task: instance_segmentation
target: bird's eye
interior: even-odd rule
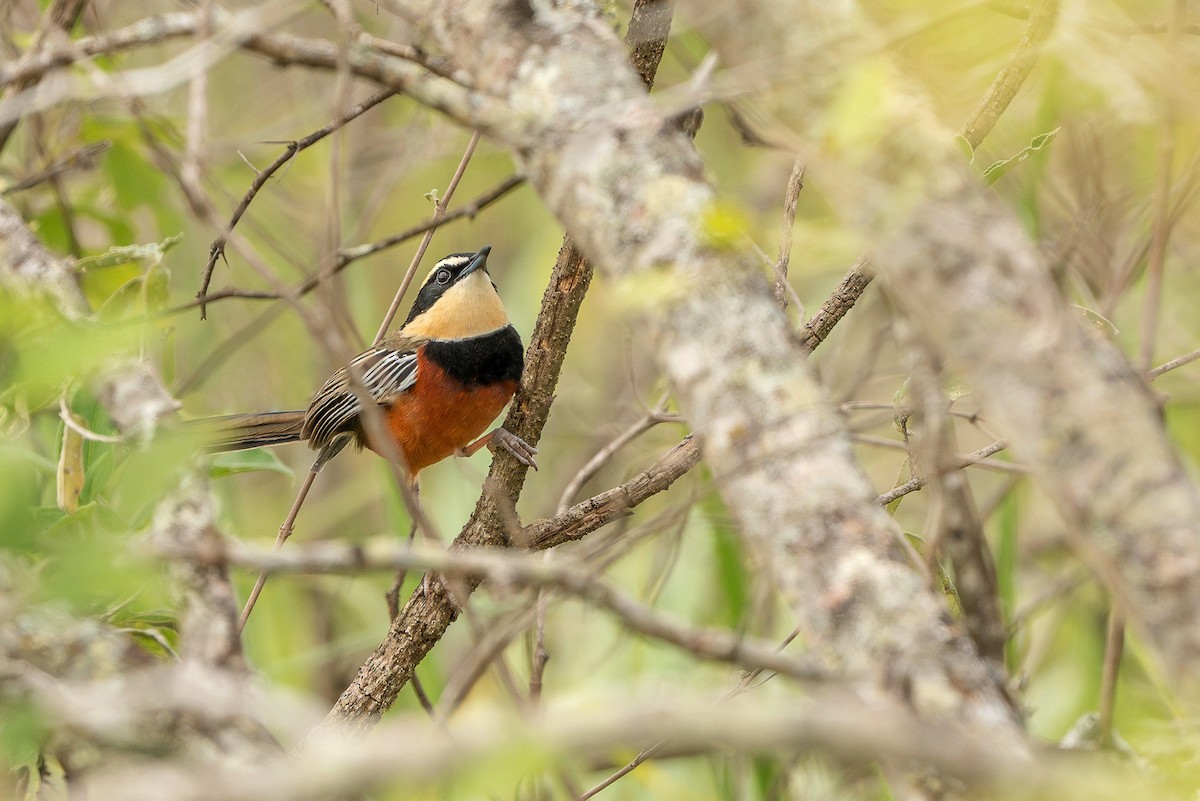
[[[451,278],[451,274],[449,270],[443,269],[437,272],[435,279],[438,284],[443,285],[448,284]]]

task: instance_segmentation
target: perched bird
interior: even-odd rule
[[[437,262],[422,286],[403,326],[336,372],[314,396],[307,409],[210,418],[218,433],[209,448],[214,451],[231,451],[303,440],[320,453],[312,470],[317,471],[350,441],[384,456],[398,452],[413,481],[421,470],[455,453],[470,455],[483,446],[505,448],[524,464],[535,468],[536,449],[502,427],[480,437],[514,395],[523,371],[523,344],[510,322],[487,268],[490,245],[477,252],[450,254]],[[372,441],[363,418],[363,400],[368,398],[377,405],[391,446]]]

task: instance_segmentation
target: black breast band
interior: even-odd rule
[[[510,325],[485,335],[463,339],[430,341],[424,345],[424,356],[439,366],[451,377],[468,387],[486,385],[508,380],[519,381],[523,370],[523,346],[517,331]]]

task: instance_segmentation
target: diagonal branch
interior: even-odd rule
[[[1016,96],[1020,88],[1038,61],[1041,47],[1053,31],[1058,12],[1060,0],[1037,0],[1030,11],[1028,24],[1007,66],[999,73],[985,96],[968,121],[959,131],[959,135],[974,149],[978,147]]]
[[[224,256],[225,246],[230,234],[260,190],[277,171],[291,161],[300,152],[313,145],[396,93],[394,89],[385,89],[380,91],[353,107],[331,122],[302,138],[288,143],[283,152],[271,164],[257,172],[253,181],[231,216],[226,227],[210,247],[210,255],[203,271],[200,288],[196,296],[202,319],[206,318],[209,285],[217,261]]]
[[[393,703],[425,655],[434,646],[458,614],[458,605],[445,582],[433,581],[414,594],[393,620],[387,635],[336,702],[324,724],[313,733],[317,737],[326,729],[360,729],[372,726]],[[578,312],[591,278],[591,266],[571,247],[563,247],[554,269],[527,352],[524,377],[503,427],[536,447],[550,410],[557,380]],[[507,532],[528,468],[506,452],[499,452],[493,460],[483,493],[466,525],[451,546],[458,550],[476,547],[504,547],[509,543]],[[467,589],[473,589],[477,581],[468,580]]]
[[[453,43],[466,73],[522,126],[489,131],[518,153],[531,183],[578,241],[629,297],[647,298],[638,315],[650,355],[668,376],[687,418],[704,437],[704,450],[721,493],[742,530],[763,547],[791,605],[803,621],[809,642],[841,667],[902,694],[923,713],[986,721],[999,732],[1017,733],[1010,710],[968,642],[948,625],[942,604],[900,547],[901,535],[889,517],[871,503],[874,492],[855,463],[838,415],[828,404],[783,314],[775,306],[754,253],[741,253],[705,234],[714,196],[690,141],[664,119],[626,63],[621,47],[604,20],[570,8],[522,8],[529,13],[512,15],[508,3],[414,0],[407,6],[444,48]],[[366,697],[388,691],[390,661],[367,663],[330,718],[354,729],[371,723],[381,706]],[[418,642],[433,632],[408,630],[403,636]]]
[[[425,654],[432,648],[457,614],[457,606],[444,582],[432,582],[429,592],[415,594],[395,618],[386,637],[340,697],[316,735],[325,729],[370,727],[389,708]],[[504,428],[536,446],[549,413],[561,368],[582,301],[592,278],[592,268],[568,236],[559,252],[527,352],[524,377],[504,423]],[[515,517],[515,506],[528,468],[503,451],[493,461],[483,493],[469,521],[451,546],[457,549],[484,546],[498,547],[508,544]],[[647,38],[668,36],[669,27],[657,13],[635,18],[628,36],[637,42],[641,25],[648,27]],[[657,60],[643,57],[639,64],[643,86],[652,86]],[[681,475],[696,461],[684,459],[674,477]],[[609,509],[618,515],[626,511],[615,505]],[[675,478],[668,478],[660,487],[664,490]],[[468,592],[477,582],[468,582]]]
[[[1080,323],[1037,250],[1010,211],[967,170],[949,134],[899,71],[884,67],[882,90],[895,100],[876,109],[871,120],[854,120],[855,147],[828,153],[824,168],[838,179],[830,188],[830,201],[876,245],[873,261],[891,288],[898,310],[946,366],[963,376],[980,398],[1008,443],[1058,507],[1084,557],[1099,572],[1163,662],[1182,678],[1200,656],[1200,629],[1190,622],[1200,603],[1200,496],[1166,433],[1159,408],[1144,378],[1114,344]],[[810,42],[800,49],[761,26],[738,34],[758,35],[759,57],[787,58],[793,74],[828,76],[826,83],[796,85],[800,95],[788,101],[804,112],[787,118],[804,135],[830,142],[848,134],[825,127],[845,65],[856,63],[875,35],[852,7],[783,1],[785,10],[819,29],[835,32],[841,50]]]

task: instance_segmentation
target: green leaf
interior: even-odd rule
[[[1045,148],[1058,134],[1061,128],[1057,128],[1032,138],[1029,145],[1010,158],[995,162],[984,170],[983,177],[987,185],[992,185],[1017,166],[1029,158],[1033,154]]]
[[[138,244],[112,247],[103,254],[79,259],[76,263],[77,269],[93,269],[117,266],[145,259],[150,259],[152,264],[158,264],[167,250],[182,241],[183,233],[166,238],[159,243]]]
[[[149,266],[142,282],[142,304],[145,311],[149,314],[159,312],[168,307],[169,295],[170,273],[168,269],[157,261]]]
[[[974,148],[966,138],[960,134],[956,134],[954,138],[955,143],[958,145],[967,159],[968,163],[974,163],[975,156],[975,152]]]
[[[213,478],[241,473],[266,471],[279,473],[290,477],[294,475],[294,471],[280,460],[273,451],[262,448],[219,454],[212,459],[209,469],[209,475]]]
[[[9,765],[35,762],[42,746],[49,734],[43,714],[29,698],[13,697],[5,700],[0,708],[0,758]]]
[[[110,131],[113,145],[104,157],[103,166],[109,177],[109,184],[116,194],[116,205],[120,208],[129,210],[145,206],[166,207],[172,205],[164,200],[168,193],[168,180],[165,174],[151,163],[142,152],[141,146],[133,137],[133,132],[114,129]]]

